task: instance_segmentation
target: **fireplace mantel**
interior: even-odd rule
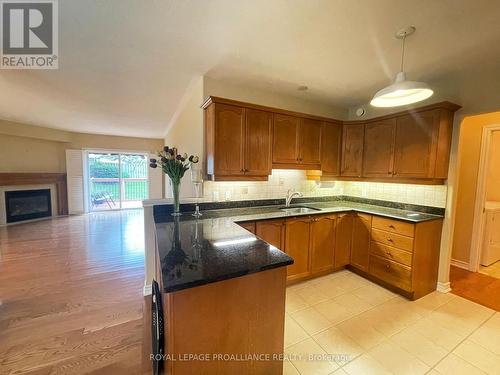
[[[0,186],[19,185],[51,184],[55,184],[57,192],[57,207],[58,215],[67,215],[68,213],[67,189],[66,174],[65,173],[0,173]]]

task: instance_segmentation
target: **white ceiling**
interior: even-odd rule
[[[390,83],[399,68],[400,43],[392,34],[401,27],[414,24],[418,31],[407,40],[406,69],[409,79],[428,81],[440,95],[465,104],[486,97],[488,92],[500,92],[500,0],[239,0],[59,0],[60,69],[55,71],[0,71],[0,118],[73,131],[161,138],[192,77],[201,75],[344,107],[348,107],[367,102],[375,91]],[[310,88],[306,93],[295,90],[299,84]]]

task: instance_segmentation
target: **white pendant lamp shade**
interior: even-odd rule
[[[422,101],[433,95],[433,91],[425,82],[407,81],[406,79],[406,75],[403,68],[404,66],[405,41],[407,36],[413,34],[416,29],[412,26],[400,30],[396,34],[396,38],[402,39],[402,47],[401,66],[400,71],[397,75],[394,83],[378,91],[374,96],[370,103],[372,106],[379,107],[394,107],[406,105]]]
[[[396,78],[395,83],[378,91],[374,96],[370,103],[372,106],[379,107],[395,107],[419,102],[428,98],[433,95],[433,91],[426,83],[406,80],[404,72],[399,72]]]

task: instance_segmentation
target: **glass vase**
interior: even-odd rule
[[[175,180],[171,179],[171,185],[173,201],[173,209],[172,216],[179,216],[181,215],[180,208],[180,180]]]

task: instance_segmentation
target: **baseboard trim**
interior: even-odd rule
[[[469,263],[467,262],[462,261],[454,259],[451,259],[451,265],[467,270],[469,270]]]
[[[145,284],[143,288],[143,296],[147,296],[152,294],[152,284]]]
[[[451,283],[449,282],[439,282],[438,281],[436,290],[441,293],[447,293],[451,292]]]

